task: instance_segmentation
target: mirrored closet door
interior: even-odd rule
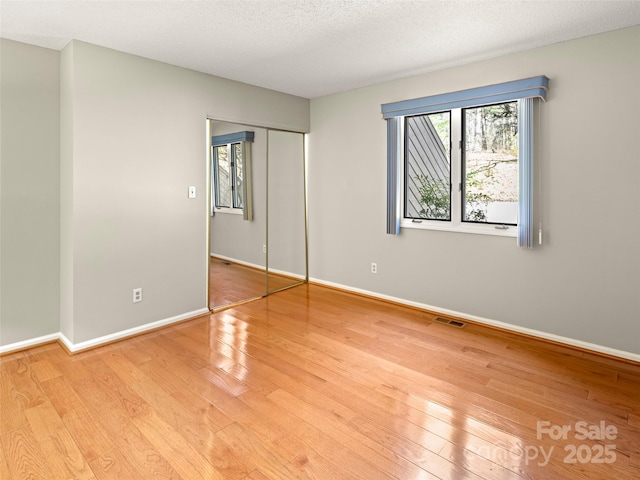
[[[209,308],[214,311],[261,297],[306,281],[307,273],[305,169],[304,134],[213,120],[209,120],[210,204],[209,259]]]

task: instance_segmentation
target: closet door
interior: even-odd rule
[[[268,130],[268,214],[267,241],[268,248],[267,263],[268,269],[267,288],[268,292],[274,292],[306,281],[307,275],[306,214],[305,183],[305,155],[304,134],[292,132]]]

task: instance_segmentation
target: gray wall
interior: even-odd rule
[[[74,345],[206,308],[207,250],[206,166],[208,161],[206,130],[207,118],[304,131],[309,129],[309,100],[199,73],[73,40],[61,53],[3,41],[2,205],[3,319],[0,331],[0,347],[60,331]],[[34,92],[21,93],[27,85],[44,92],[44,99],[29,100]],[[132,288],[143,287],[143,302],[132,304]],[[196,185],[199,196],[193,200],[186,198],[189,185]],[[43,141],[24,148],[23,139]],[[8,125],[9,114],[19,120]],[[25,191],[18,188],[29,181]]]
[[[635,27],[312,100],[309,164],[310,274],[312,278],[456,312],[636,354],[640,353],[640,169],[638,141],[640,130],[640,27]],[[386,128],[380,114],[380,104],[534,76],[547,75],[550,79],[548,102],[542,106],[540,146],[542,182],[537,184],[536,219],[543,222],[544,244],[531,251],[518,249],[514,238],[403,229],[400,236],[385,235]],[[370,274],[370,262],[378,262],[378,275]]]
[[[59,149],[60,110],[59,91],[59,52],[7,40],[0,38],[0,115],[1,119],[0,148],[0,346],[57,333],[59,329],[59,271],[60,198],[59,175],[60,164]]]
[[[222,79],[80,42],[70,44],[73,125],[72,170],[73,199],[62,211],[72,219],[72,282],[63,286],[62,295],[73,296],[73,328],[71,341],[77,343],[206,307],[206,216],[208,212],[206,198],[206,167],[208,160],[205,118],[209,117],[242,123],[308,130],[309,114],[308,100]],[[143,303],[132,304],[132,288],[143,287]],[[195,184],[199,193],[196,199],[187,199],[187,187]]]

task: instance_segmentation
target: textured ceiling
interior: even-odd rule
[[[61,50],[72,38],[211,74],[308,98],[312,98],[403,77],[589,35],[640,24],[640,1],[561,1],[486,0],[466,1],[400,0],[227,0],[193,1],[1,1],[0,6],[0,37]]]

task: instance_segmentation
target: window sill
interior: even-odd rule
[[[243,209],[235,208],[221,208],[215,207],[214,209],[214,213],[221,213],[225,214],[242,215],[243,213]]]
[[[419,223],[405,219],[401,221],[401,228],[408,228],[422,230],[435,230],[471,234],[475,234],[496,236],[517,238],[517,226],[509,225],[506,229],[496,228],[496,225],[468,224],[454,224],[447,222],[436,222],[424,220]]]

